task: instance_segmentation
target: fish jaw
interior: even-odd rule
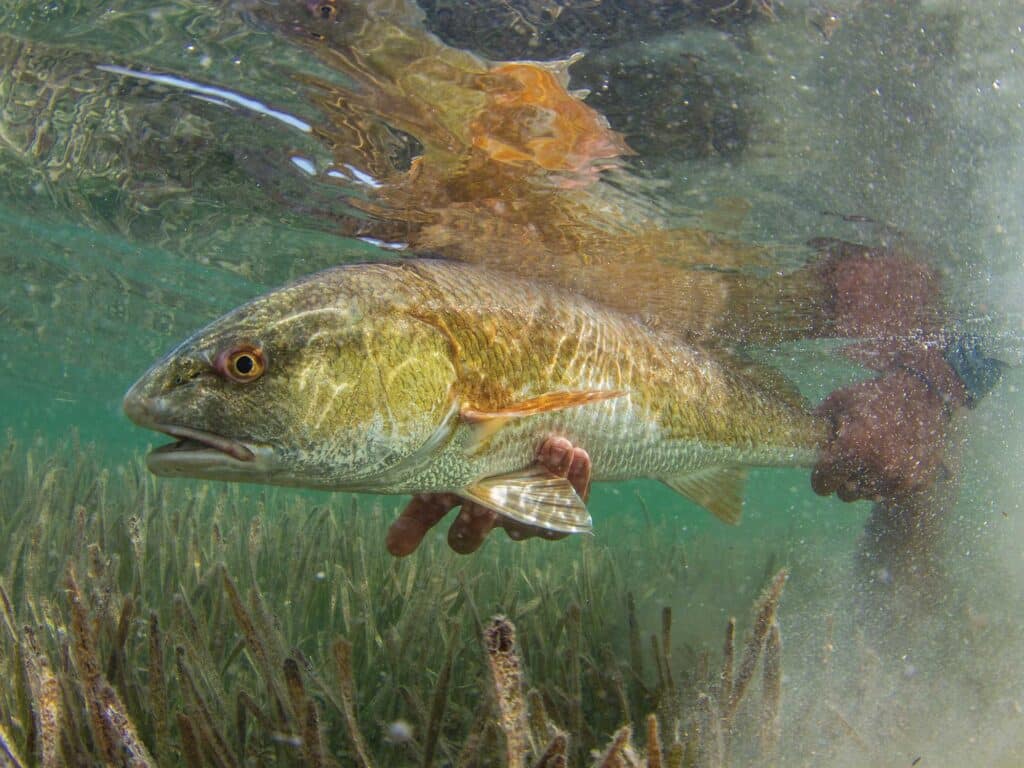
[[[274,482],[273,453],[268,447],[239,444],[252,458],[241,460],[221,450],[194,440],[181,440],[154,449],[146,457],[147,468],[155,475],[166,477],[179,477],[237,482],[257,482],[270,483]]]
[[[207,431],[168,422],[170,408],[164,398],[147,396],[147,381],[144,377],[125,394],[123,405],[126,416],[138,426],[168,435],[178,441],[154,449],[146,456],[147,468],[158,476],[256,482],[269,482],[273,474],[274,452],[271,447],[247,441],[233,439]]]

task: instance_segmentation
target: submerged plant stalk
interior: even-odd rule
[[[113,763],[126,763],[134,768],[142,768],[156,765],[127,714],[123,704],[114,690],[103,677],[92,634],[84,601],[73,571],[69,569],[66,580],[72,621],[71,625],[74,638],[72,649],[79,672],[85,684],[86,700],[92,725],[92,735],[97,741],[104,758]]]
[[[21,651],[26,675],[31,693],[36,724],[40,763],[45,768],[58,768],[62,762],[60,751],[60,733],[62,713],[62,703],[60,686],[45,656],[41,652],[34,632],[30,626],[24,626],[23,631],[24,640]]]
[[[627,725],[621,727],[614,735],[611,742],[596,763],[594,768],[627,768],[627,752],[631,752],[630,741],[632,734],[632,727]]]
[[[431,768],[435,750],[440,733],[445,711],[448,701],[448,691],[456,649],[456,644],[460,631],[460,626],[457,622],[451,629],[444,664],[439,674],[432,701],[426,736],[423,749],[423,768]]]
[[[778,621],[772,623],[766,642],[763,671],[761,726],[761,751],[769,759],[777,754],[780,735],[780,728],[782,688],[782,642]]]
[[[153,610],[150,614],[149,625],[149,659],[148,676],[150,700],[152,704],[153,722],[156,735],[156,756],[158,760],[169,760],[171,753],[168,715],[167,690],[164,670],[163,645],[157,613]]]
[[[646,721],[647,763],[647,768],[662,768],[662,747],[657,716],[652,713],[647,716]]]
[[[723,651],[723,660],[719,683],[719,707],[723,712],[727,710],[732,696],[734,668],[736,619],[731,616],[727,623]]]
[[[357,764],[360,768],[372,768],[373,764],[371,760],[357,720],[355,704],[356,697],[351,657],[352,657],[352,644],[342,638],[337,638],[332,646],[333,654],[338,675],[344,716],[349,733],[354,747]]]
[[[487,652],[493,680],[495,694],[500,714],[500,723],[506,738],[508,768],[523,768],[528,748],[526,711],[522,685],[522,670],[516,646],[515,628],[511,621],[501,615],[493,617],[484,631],[484,645]]]
[[[788,577],[788,570],[782,569],[776,575],[757,603],[754,626],[745,648],[733,686],[732,695],[722,718],[726,725],[730,723],[738,708],[754,675],[770,626],[774,623],[779,600]]]
[[[8,735],[2,724],[0,724],[0,767],[5,768],[27,768],[28,765],[15,748],[13,739]]]

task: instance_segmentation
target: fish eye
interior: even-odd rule
[[[262,376],[266,368],[266,358],[261,348],[251,345],[243,345],[227,350],[219,355],[214,367],[223,376],[231,380],[241,383],[248,383]]]
[[[307,4],[311,12],[320,19],[324,21],[329,21],[334,19],[338,13],[336,0],[315,0]]]

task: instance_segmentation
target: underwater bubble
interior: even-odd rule
[[[413,727],[406,720],[398,719],[386,725],[385,730],[384,741],[394,745],[410,743],[413,739]]]

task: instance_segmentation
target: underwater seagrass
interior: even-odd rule
[[[663,521],[608,548],[586,538],[573,562],[539,556],[541,550],[518,547],[504,551],[499,568],[484,572],[431,541],[413,561],[373,557],[366,544],[382,536],[391,511],[371,507],[340,526],[333,515],[293,494],[165,483],[137,471],[135,463],[106,468],[73,436],[64,446],[8,444],[0,459],[0,491],[8,504],[0,523],[0,673],[9,684],[0,687],[0,765],[264,766],[549,765],[614,765],[617,753],[644,755],[642,765],[725,766],[726,754],[769,757],[780,747],[769,732],[780,724],[777,610],[786,572],[771,577],[772,553],[760,551],[755,584],[699,543],[689,554]],[[721,656],[693,646],[692,619],[675,623],[671,611],[631,592],[654,589],[664,596],[681,587],[695,606],[729,584],[731,608],[745,613],[761,578],[771,582],[755,607],[748,641],[740,650],[735,620],[728,624]],[[405,741],[389,741],[389,722],[407,720]],[[637,564],[624,570],[617,561],[625,548]],[[705,640],[718,645],[719,622]]]
[[[479,503],[520,523],[566,534],[591,530],[590,515],[568,481],[532,464],[536,449],[551,434],[588,447],[598,481],[656,477],[730,523],[739,520],[746,465],[813,465],[826,431],[824,421],[808,412],[801,397],[779,374],[652,330],[637,321],[572,296],[468,265],[417,260],[340,267],[305,278],[250,302],[203,329],[153,366],[125,396],[124,410],[135,423],[180,439],[149,454],[148,465],[156,474],[382,493],[450,492]]]

